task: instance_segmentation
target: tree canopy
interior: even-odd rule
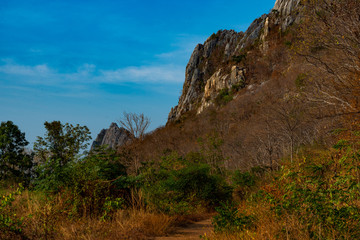
[[[91,138],[89,129],[85,126],[78,125],[74,126],[68,123],[62,124],[60,121],[44,122],[46,133],[44,137],[38,137],[38,138],[34,145],[34,150],[36,158],[39,162],[36,173],[38,174],[35,185],[46,190],[58,190],[62,187],[66,186],[67,182],[71,181],[72,170],[71,165],[74,164],[79,157],[81,150],[85,150],[88,146],[88,142]]]
[[[28,144],[28,142],[25,138],[25,133],[21,132],[18,127],[11,120],[6,122],[1,122],[0,127],[0,180],[14,179],[19,179],[24,180],[25,178],[29,178],[30,172],[31,167],[32,169],[33,164],[31,155],[25,152],[25,148]]]
[[[84,150],[88,147],[89,143],[87,143],[91,138],[89,129],[85,126],[78,125],[74,126],[68,123],[63,124],[59,121],[55,121],[51,122],[46,122],[44,123],[46,131],[47,131],[44,137],[38,137],[38,138],[34,145],[34,150],[36,155],[42,163],[43,163],[49,160],[58,160],[60,165],[62,166],[75,158],[79,154],[81,150]]]

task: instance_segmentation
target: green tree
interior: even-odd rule
[[[25,153],[24,149],[28,144],[25,138],[25,133],[22,133],[16,125],[11,121],[1,122],[0,129],[0,180],[10,180],[8,179],[24,181],[29,179],[33,165],[32,156],[29,154]]]
[[[39,136],[34,145],[34,150],[37,157],[39,157],[40,162],[45,162],[49,159],[55,159],[59,160],[60,165],[64,166],[70,161],[71,161],[79,154],[81,150],[84,150],[88,147],[89,143],[87,143],[91,138],[89,129],[85,126],[79,126],[77,123],[76,127],[68,123],[63,124],[59,121],[55,121],[51,122],[45,122],[44,124],[47,132],[44,138]]]
[[[48,190],[57,190],[58,188],[66,185],[66,181],[69,181],[71,172],[71,164],[80,158],[80,151],[84,150],[88,147],[89,143],[87,143],[91,138],[89,129],[85,126],[80,126],[78,125],[74,126],[68,123],[63,124],[59,121],[55,121],[51,122],[45,122],[46,133],[44,137],[38,137],[38,138],[34,145],[35,156],[39,162],[39,166],[37,170],[38,176],[37,185]]]

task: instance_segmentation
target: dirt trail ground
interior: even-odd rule
[[[211,224],[211,219],[207,219],[192,224],[185,227],[179,228],[172,234],[168,236],[160,237],[155,238],[155,240],[191,240],[200,239],[200,235],[202,235],[203,236],[206,232],[206,235],[209,235],[213,228]]]

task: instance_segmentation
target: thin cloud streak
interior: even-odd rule
[[[76,72],[68,73],[61,73],[45,64],[32,66],[21,65],[8,61],[4,65],[0,65],[0,74],[9,79],[14,79],[19,83],[30,85],[35,85],[56,86],[64,84],[86,84],[107,83],[120,84],[126,82],[157,84],[162,83],[167,84],[176,83],[180,83],[184,81],[184,70],[182,66],[172,65],[142,66],[137,67],[135,66],[112,70],[106,70],[98,69],[94,64],[84,64],[78,68]]]
[[[0,66],[0,73],[4,73],[9,75],[13,75],[32,76],[38,76],[40,77],[49,75],[51,72],[51,71],[47,66],[46,64],[39,65],[33,66],[26,66],[8,63],[7,64]]]
[[[164,65],[160,66],[151,66],[129,67],[112,71],[106,70],[108,71],[101,71],[100,77],[103,77],[104,81],[113,83],[120,82],[134,82],[139,83],[143,82],[152,83],[180,83],[184,81],[184,71],[181,66],[169,65]]]

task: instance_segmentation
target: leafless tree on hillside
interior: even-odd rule
[[[258,150],[264,158],[263,165],[269,165],[270,169],[274,169],[275,165],[277,165],[276,159],[280,158],[279,157],[279,144],[280,146],[279,139],[279,134],[274,127],[269,119],[270,118],[266,118],[264,122],[264,126],[263,127],[258,134],[257,139],[258,137],[258,142],[260,143],[258,146]]]
[[[127,164],[130,172],[137,175],[139,171],[142,164],[141,159],[138,142],[134,140],[140,140],[140,141],[144,140],[145,133],[148,128],[150,124],[150,119],[142,113],[140,114],[123,112],[123,116],[117,122],[124,128],[129,131],[133,140],[132,144],[128,147],[128,151],[126,159],[129,160]]]
[[[301,25],[299,34],[300,38],[294,48],[297,54],[305,58],[308,63],[311,70],[307,80],[307,99],[322,106],[328,110],[330,106],[336,115],[349,114],[356,114],[360,113],[360,14],[360,0],[304,0],[306,6],[305,17]]]
[[[144,138],[146,130],[147,130],[150,124],[150,118],[146,117],[143,113],[140,114],[123,112],[123,116],[118,120],[119,124],[131,133],[134,138],[142,140]]]
[[[290,101],[282,104],[273,109],[273,120],[276,125],[280,135],[283,137],[283,142],[288,143],[291,161],[293,161],[293,156],[295,147],[301,139],[301,133],[303,129],[307,127],[305,118],[306,116],[304,106],[300,103],[296,101]]]

